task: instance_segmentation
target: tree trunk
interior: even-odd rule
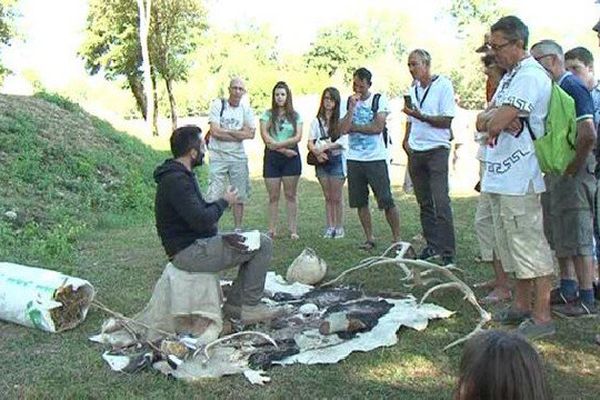
[[[149,54],[148,43],[149,29],[151,14],[151,0],[137,0],[139,15],[139,23],[140,41],[142,52],[142,63],[144,79],[144,86],[146,94],[146,124],[148,133],[151,134],[155,133],[155,129],[156,123],[154,110],[155,106],[154,88],[152,84],[151,69]]]
[[[175,98],[173,94],[172,81],[171,79],[165,79],[165,82],[169,100],[171,117],[172,126],[172,130],[175,130],[177,127],[177,122],[176,103]]]
[[[135,99],[138,108],[141,113],[144,120],[146,120],[146,113],[147,111],[143,85],[135,75],[131,74],[127,75],[127,79],[129,87]]]
[[[153,119],[152,132],[153,136],[159,136],[158,125],[157,126],[158,116],[158,101],[157,90],[153,90]],[[154,74],[154,72],[151,76],[151,80],[152,82],[153,88],[157,88],[156,82],[156,78]]]

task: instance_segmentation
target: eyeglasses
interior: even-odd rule
[[[539,57],[534,57],[535,60],[539,62],[540,62],[540,60],[546,57],[552,56],[554,54],[544,54],[546,55],[537,56]]]
[[[515,42],[511,40],[499,45],[494,44],[490,43],[486,45],[493,51],[496,52],[509,45],[510,44],[514,43]]]

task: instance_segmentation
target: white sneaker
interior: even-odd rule
[[[334,238],[336,231],[334,227],[329,227],[324,231],[323,238]]]
[[[336,228],[335,230],[334,237],[335,239],[339,239],[344,238],[345,234],[345,231],[343,227],[339,228]]]

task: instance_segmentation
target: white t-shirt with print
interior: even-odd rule
[[[516,136],[508,132],[501,132],[495,145],[487,147],[485,155],[485,165],[482,181],[482,192],[510,195],[523,195],[527,193],[530,183],[532,183],[534,192],[539,193],[545,191],[545,187],[541,172],[527,124],[526,123],[520,135]],[[536,137],[544,133],[544,123],[548,110],[548,106],[551,94],[551,79],[533,57],[529,56],[517,64],[512,70],[507,72],[501,80],[492,101],[493,105],[499,107],[503,105],[512,106],[519,110],[519,117],[527,117]]]
[[[322,124],[323,128],[325,132],[322,134],[319,124],[319,122],[316,117],[312,122],[310,126],[309,136],[309,140],[324,140],[322,139],[324,136],[326,141],[331,142],[327,134],[328,127],[324,124]],[[348,148],[348,135],[342,135],[334,142],[342,147],[338,148],[331,151],[333,155],[337,155],[342,154],[343,158],[345,158],[345,153]]]
[[[384,142],[382,134],[365,134],[357,132],[350,132],[348,135],[348,146],[347,159],[355,161],[367,161],[388,160],[388,152]],[[352,123],[355,124],[365,125],[371,123],[374,117],[371,107],[375,93],[373,93],[365,100],[359,100],[354,111],[352,118]],[[388,100],[385,95],[381,94],[379,101],[377,113],[385,113],[386,115],[390,112]]]
[[[439,76],[430,83],[428,87],[422,87],[419,81],[415,81],[415,85],[411,89],[410,94],[412,102],[420,111],[424,115],[454,117],[456,113],[456,106],[453,87],[451,81],[447,78],[443,76]],[[427,123],[412,117],[408,117],[411,124],[411,128],[408,143],[411,149],[417,151],[425,151],[440,147],[450,148],[451,129],[437,128]]]
[[[231,130],[239,130],[245,125],[255,127],[255,119],[253,111],[249,104],[243,101],[236,107],[231,106],[225,98],[223,112],[221,116],[222,103],[222,99],[216,99],[211,104],[209,115],[209,123],[218,123],[221,128]],[[247,160],[246,153],[242,142],[236,142],[222,141],[212,137],[209,144],[209,152],[211,160],[218,160],[222,161],[233,160]]]

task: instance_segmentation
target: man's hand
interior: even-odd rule
[[[523,129],[523,125],[520,119],[521,118],[516,118],[510,122],[506,128],[507,131],[514,135],[515,135],[519,134],[522,130]]]
[[[231,205],[238,202],[238,197],[237,193],[238,193],[237,189],[232,186],[228,186],[223,196],[223,199],[230,205]]]
[[[423,121],[423,117],[421,113],[418,109],[408,108],[405,106],[402,111],[403,112],[407,115],[417,119]]]
[[[353,112],[360,98],[360,95],[356,93],[355,93],[351,96],[350,96],[348,104],[348,112]]]
[[[236,233],[232,233],[230,234],[225,234],[221,236],[226,245],[230,247],[243,253],[249,252],[248,247],[245,243],[247,237]]]

